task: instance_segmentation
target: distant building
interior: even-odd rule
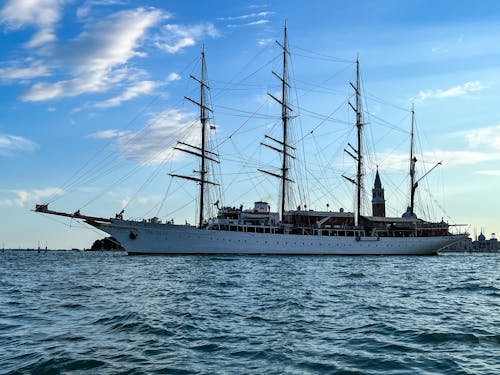
[[[372,215],[375,217],[386,217],[385,204],[384,189],[382,186],[381,181],[377,167],[375,182],[374,183],[374,187],[372,190]]]
[[[491,234],[491,237],[488,241],[482,232],[474,242],[471,238],[466,238],[466,239],[450,246],[442,251],[447,252],[500,252],[500,244],[496,238],[494,233]]]
[[[478,237],[477,241],[474,241],[475,249],[475,250],[480,251],[496,251],[500,250],[499,244],[495,236],[495,233],[492,233],[491,237],[488,241],[482,232]]]

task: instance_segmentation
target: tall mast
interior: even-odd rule
[[[281,76],[273,71],[272,73],[281,81],[281,100],[269,93],[267,94],[281,105],[282,135],[282,140],[278,140],[267,135],[264,137],[277,143],[278,147],[272,146],[262,142],[261,144],[282,154],[281,174],[278,174],[259,169],[260,171],[278,178],[281,180],[281,191],[280,210],[282,219],[283,219],[286,207],[287,191],[287,182],[294,182],[288,178],[289,172],[288,159],[289,157],[293,158],[289,151],[296,149],[288,144],[288,120],[290,117],[289,112],[293,110],[288,106],[288,100],[287,91],[290,86],[287,80],[288,75],[287,58],[290,52],[288,50],[287,28],[285,21],[284,30],[284,35],[283,44],[277,41],[275,42],[283,49],[282,68],[282,74]]]
[[[200,98],[199,102],[188,97],[184,98],[198,106],[200,110],[200,114],[199,118],[201,126],[201,143],[200,147],[195,146],[179,141],[177,142],[178,146],[174,147],[174,149],[194,155],[200,158],[200,163],[199,178],[188,176],[173,174],[169,174],[172,176],[187,179],[193,181],[198,182],[200,187],[199,192],[199,210],[198,227],[204,227],[204,215],[206,188],[206,184],[219,185],[206,179],[207,173],[207,161],[220,162],[216,159],[219,155],[207,150],[207,128],[208,112],[212,112],[211,108],[207,107],[206,102],[206,90],[210,89],[206,82],[206,66],[204,48],[202,46],[201,55],[201,77],[199,79],[191,75],[189,76],[200,85]],[[184,146],[179,148],[179,145]]]
[[[285,21],[284,30],[283,55],[282,85],[282,126],[283,130],[282,161],[281,196],[281,213],[283,218],[285,211],[286,189],[286,184],[288,172],[287,159],[287,131],[288,123],[287,96],[287,81],[286,83],[287,75],[287,46],[287,29]]]
[[[363,161],[362,152],[362,125],[363,127],[361,109],[360,86],[359,60],[357,57],[356,62],[356,86],[355,90],[356,94],[356,116],[357,138],[357,151],[358,156],[357,169],[356,181],[357,191],[357,206],[356,225],[360,224],[361,209],[362,201],[361,203],[362,181],[362,165]]]
[[[412,217],[414,213],[414,202],[416,186],[415,181],[415,165],[417,161],[416,157],[414,155],[414,127],[415,119],[414,104],[412,104],[412,108],[411,112],[412,116],[411,128],[410,149],[410,207],[410,217]]]
[[[206,123],[207,119],[205,107],[205,85],[206,67],[204,49],[203,45],[201,52],[201,71],[200,94],[200,107],[201,139],[201,155],[200,182],[199,212],[199,218],[198,225],[201,227],[204,221],[204,207],[205,187],[206,173],[207,175],[206,164]]]
[[[422,176],[417,180],[415,182],[415,165],[418,159],[414,155],[414,131],[415,119],[414,106],[412,103],[412,121],[411,134],[410,157],[410,204],[409,211],[410,217],[416,217],[414,211],[414,207],[415,193],[420,181],[422,180],[436,168],[440,165],[442,165],[442,161],[438,162]]]
[[[357,227],[360,223],[362,200],[362,173],[363,167],[362,144],[362,128],[363,126],[361,106],[360,83],[359,60],[357,57],[356,62],[356,84],[349,83],[355,92],[355,107],[350,102],[348,103],[355,113],[356,115],[357,139],[357,148],[354,148],[349,142],[348,145],[351,151],[344,149],[344,151],[356,161],[357,168],[356,175],[356,179],[354,179],[343,175],[341,176],[352,183],[356,186],[356,207],[355,224]]]

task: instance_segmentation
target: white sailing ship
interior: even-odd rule
[[[200,101],[186,98],[200,108],[201,144],[197,146],[179,142],[176,149],[200,158],[200,169],[196,177],[171,173],[172,177],[195,181],[199,186],[198,226],[162,222],[156,218],[138,221],[123,219],[123,211],[114,218],[103,218],[81,214],[79,210],[73,213],[62,212],[49,209],[48,204],[36,204],[36,212],[79,219],[89,225],[109,234],[130,254],[298,254],[363,255],[430,255],[466,237],[451,233],[449,224],[445,222],[430,222],[417,218],[414,212],[415,191],[421,178],[415,181],[415,158],[413,154],[413,115],[412,120],[410,163],[410,204],[406,213],[401,217],[386,217],[384,193],[377,170],[372,202],[373,216],[362,215],[362,176],[363,164],[362,133],[363,123],[361,105],[359,62],[356,60],[356,83],[351,85],[354,90],[356,102],[351,106],[355,113],[357,132],[357,146],[345,151],[355,160],[357,167],[356,178],[343,177],[352,182],[356,189],[355,212],[316,211],[303,209],[290,210],[286,208],[288,185],[293,182],[290,178],[290,160],[295,149],[288,141],[290,110],[287,100],[288,84],[287,77],[288,40],[285,26],[283,43],[277,43],[282,49],[283,65],[281,75],[272,72],[281,82],[281,99],[269,94],[281,106],[282,138],[278,139],[265,135],[275,145],[261,144],[279,153],[281,161],[280,173],[259,170],[265,174],[275,177],[280,181],[280,212],[272,212],[267,202],[255,202],[253,208],[219,206],[217,201],[218,215],[205,218],[207,188],[218,183],[208,180],[208,163],[218,161],[218,155],[207,147],[208,113],[212,110],[207,106],[206,93],[208,86],[205,77],[205,56],[202,50],[201,78],[191,77],[200,85]]]

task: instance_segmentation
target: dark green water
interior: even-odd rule
[[[164,373],[187,374],[305,374],[500,374],[500,255],[452,255],[432,257],[222,256],[127,256],[121,253],[103,253],[6,251],[0,254],[0,373],[67,374]]]

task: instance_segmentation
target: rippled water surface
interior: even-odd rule
[[[138,373],[271,374],[291,373],[400,374],[437,373],[456,374],[500,374],[500,254],[482,255],[452,255],[432,257],[230,256],[130,256],[120,253],[103,253],[6,251],[0,254],[0,373],[67,373],[90,374]]]

